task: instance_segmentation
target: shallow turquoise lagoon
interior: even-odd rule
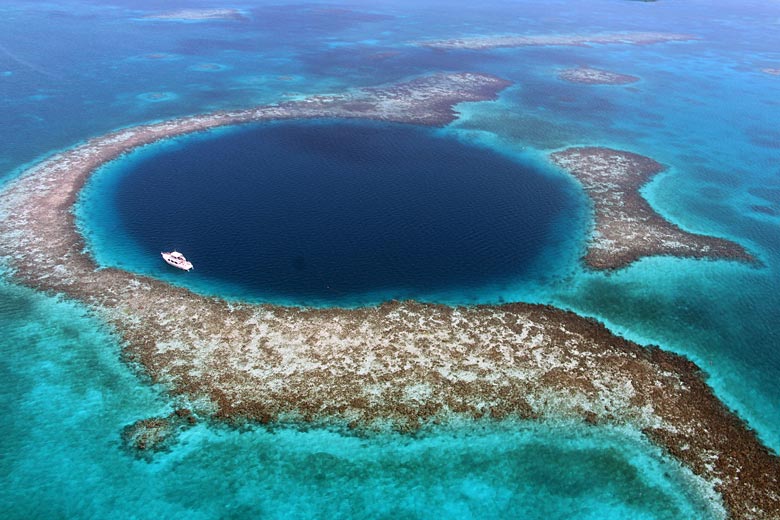
[[[694,477],[632,430],[518,422],[464,424],[436,428],[411,436],[388,433],[357,436],[334,430],[283,427],[238,429],[203,422],[184,433],[171,452],[157,454],[151,462],[137,459],[121,447],[120,429],[141,418],[169,413],[172,405],[121,362],[115,340],[79,306],[6,284],[0,285],[0,332],[5,342],[0,368],[4,383],[2,390],[3,423],[1,468],[5,477],[0,496],[5,518],[111,517],[154,518],[185,515],[189,518],[399,518],[504,518],[508,515],[529,518],[636,518],[640,519],[719,518],[719,502],[707,495]]]

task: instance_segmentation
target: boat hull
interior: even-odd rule
[[[167,264],[177,268],[185,271],[189,271],[193,269],[193,265],[182,256],[177,257],[169,253],[165,252],[161,252],[161,256]]]

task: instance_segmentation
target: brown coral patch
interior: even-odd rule
[[[642,257],[664,255],[669,256],[734,260],[757,265],[757,260],[740,245],[726,239],[688,232],[661,217],[649,204],[640,192],[640,188],[657,173],[664,170],[664,166],[650,158],[630,152],[598,147],[579,147],[553,153],[550,159],[557,165],[566,170],[582,184],[593,205],[595,224],[585,261],[591,268],[604,270],[622,268]]]
[[[197,420],[189,409],[178,409],[166,417],[155,417],[139,420],[123,429],[121,435],[125,448],[138,458],[149,460],[154,453],[168,450],[176,441],[180,433],[197,423]]]
[[[491,99],[508,83],[495,77],[476,74],[454,74],[419,78],[408,83],[252,109],[198,116],[125,129],[95,139],[46,160],[7,185],[0,195],[0,253],[19,283],[81,300],[120,334],[126,358],[140,364],[152,380],[167,385],[172,394],[188,397],[204,413],[230,421],[340,421],[358,429],[389,422],[400,430],[414,430],[422,424],[454,417],[580,418],[588,422],[628,424],[647,433],[700,476],[718,487],[734,518],[768,518],[780,515],[780,499],[777,494],[780,463],[744,424],[717,400],[694,364],[678,356],[638,345],[612,334],[599,323],[553,307],[518,303],[499,306],[451,307],[413,302],[390,302],[377,307],[357,309],[312,309],[242,304],[201,296],[158,280],[115,269],[99,269],[85,251],[70,209],[83,183],[99,166],[135,148],[164,138],[242,122],[311,117],[354,117],[432,125],[452,121],[454,103]],[[610,151],[592,153],[564,151],[564,165],[576,172],[589,164],[586,155],[610,172],[615,161],[631,174],[619,194],[638,204],[634,190],[661,166],[648,158]],[[187,413],[138,422],[125,432],[126,443],[147,450],[171,440],[172,422],[189,422]],[[353,102],[372,104],[374,109],[349,110]],[[601,169],[588,167],[581,171],[595,176]]]

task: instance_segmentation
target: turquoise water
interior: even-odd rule
[[[143,417],[170,414],[171,405],[158,389],[149,387],[119,360],[117,344],[105,330],[79,306],[4,283],[0,285],[0,330],[4,343],[0,369],[3,377],[2,402],[4,418],[1,466],[4,477],[0,500],[4,518],[155,518],[185,515],[189,518],[428,518],[432,517],[503,518],[507,515],[529,518],[634,518],[641,519],[718,518],[718,504],[704,499],[696,479],[632,431],[561,424],[504,423],[466,424],[431,430],[416,436],[377,434],[359,437],[322,429],[304,430],[285,428],[240,430],[202,422],[184,433],[172,451],[159,454],[150,462],[136,459],[120,447],[121,428]]]
[[[613,146],[648,155],[671,167],[644,190],[653,207],[685,228],[738,240],[764,261],[760,269],[729,263],[650,258],[613,275],[587,272],[578,264],[588,224],[557,230],[547,239],[560,241],[554,269],[534,277],[429,293],[428,299],[447,303],[521,301],[553,303],[605,321],[615,332],[689,356],[705,369],[717,394],[753,426],[767,445],[780,451],[780,339],[775,325],[780,322],[780,218],[752,209],[758,204],[779,210],[778,116],[780,79],[760,72],[761,67],[780,68],[776,37],[780,6],[764,2],[629,2],[614,0],[466,4],[388,1],[337,14],[310,3],[305,7],[235,3],[251,12],[251,21],[184,24],[137,21],[146,11],[170,7],[170,2],[4,2],[0,9],[0,169],[5,180],[22,165],[53,151],[125,125],[218,109],[240,107],[396,80],[431,71],[473,70],[498,74],[515,82],[496,102],[461,105],[462,119],[439,133],[527,162],[554,176],[543,159],[550,150],[581,144]],[[285,429],[236,431],[203,423],[185,433],[171,452],[160,454],[150,463],[134,459],[120,448],[120,428],[141,418],[168,413],[176,405],[120,362],[118,342],[80,307],[4,283],[0,287],[0,364],[4,380],[0,504],[11,518],[136,516],[247,517],[418,516],[564,518],[707,518],[698,489],[677,467],[633,432],[559,424],[487,424],[454,426],[413,437],[376,435],[362,440],[331,431]],[[701,40],[681,44],[504,49],[487,52],[437,53],[408,45],[411,40],[491,33],[596,32],[610,30],[658,30],[690,32]],[[555,78],[556,69],[583,64],[643,78],[629,87],[569,85]]]

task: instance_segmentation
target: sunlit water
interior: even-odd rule
[[[189,518],[297,518],[410,517],[504,518],[508,515],[529,518],[563,518],[573,513],[582,518],[718,518],[717,501],[707,500],[698,481],[636,433],[615,428],[590,428],[565,424],[501,423],[467,424],[440,427],[412,437],[398,434],[371,434],[362,437],[337,431],[285,428],[244,430],[202,423],[185,432],[172,451],[156,455],[152,462],[136,459],[121,447],[120,432],[124,426],[152,414],[167,415],[172,407],[156,388],[150,388],[120,361],[115,340],[78,306],[5,284],[0,285],[0,332],[5,342],[0,367],[4,421],[1,466],[5,478],[0,497],[4,518],[95,518],[118,517],[155,518],[185,515]]]
[[[163,23],[140,20],[146,9],[170,8],[169,2],[97,3],[4,3],[0,8],[0,100],[2,147],[0,166],[8,175],[36,157],[125,125],[223,108],[240,107],[389,81],[437,70],[470,70],[494,73],[516,82],[495,102],[460,105],[461,120],[434,134],[480,147],[555,178],[544,158],[549,150],[580,144],[613,146],[648,155],[671,167],[644,191],[655,208],[687,229],[728,237],[745,245],[766,264],[760,269],[730,263],[650,258],[612,275],[586,272],[578,262],[588,223],[545,237],[546,251],[559,251],[549,272],[534,270],[466,286],[425,290],[425,299],[447,303],[525,301],[554,303],[606,321],[615,332],[691,356],[706,371],[717,394],[749,421],[769,446],[780,449],[779,339],[780,219],[766,210],[780,210],[777,118],[779,78],[760,72],[763,67],[780,68],[775,43],[780,6],[764,3],[604,1],[587,2],[530,2],[452,7],[451,3],[390,2],[339,15],[317,8],[247,6],[252,19],[244,22]],[[363,439],[333,431],[284,429],[239,431],[203,422],[183,435],[171,452],[157,455],[151,463],[135,459],[120,448],[120,429],[141,418],[168,413],[174,406],[160,389],[151,388],[120,361],[118,342],[78,306],[4,283],[0,288],[3,397],[1,505],[7,517],[25,518],[133,516],[147,518],[183,514],[195,518],[253,517],[363,517],[706,518],[714,514],[690,477],[635,433],[613,429],[515,423],[451,426],[412,437],[378,434]],[[487,52],[439,53],[407,45],[415,39],[493,33],[595,32],[607,30],[659,30],[689,32],[701,40],[681,44],[505,49]],[[557,68],[584,64],[642,77],[642,82],[624,87],[571,85],[555,78]],[[574,215],[586,207],[576,192],[569,197]],[[361,295],[362,302],[381,300],[381,292]]]

